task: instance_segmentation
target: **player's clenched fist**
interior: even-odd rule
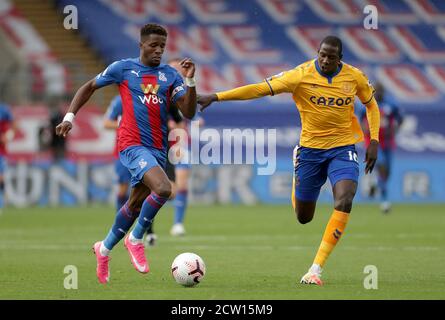
[[[66,137],[68,133],[72,128],[72,123],[68,121],[64,121],[58,125],[55,130],[57,135],[60,136]]]
[[[191,58],[185,58],[179,62],[180,65],[183,70],[183,72],[180,72],[187,78],[192,78],[194,77],[195,69],[195,65]]]

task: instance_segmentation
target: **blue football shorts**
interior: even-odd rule
[[[131,174],[129,170],[121,163],[120,159],[117,159],[115,162],[115,170],[117,178],[117,182],[120,184],[125,184],[130,183],[131,179]]]
[[[153,167],[158,166],[165,170],[167,156],[165,150],[161,150],[159,149],[142,146],[132,146],[122,150],[119,154],[120,160],[123,166],[127,168],[131,175],[131,187],[135,186],[142,181],[144,174]]]
[[[328,177],[333,188],[337,182],[341,180],[350,180],[358,182],[359,172],[359,165],[355,145],[350,145],[329,149],[317,149],[297,146],[294,151],[294,187],[293,194],[296,199],[302,201],[317,201],[321,189]]]

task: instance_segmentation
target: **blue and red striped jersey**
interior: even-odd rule
[[[0,104],[0,135],[3,136],[9,129],[13,120],[13,117],[11,112],[8,106],[3,104]],[[0,156],[2,156],[6,154],[6,146],[3,142],[2,143],[3,139],[0,139]]]
[[[379,147],[384,150],[389,149],[394,149],[396,145],[395,140],[396,133],[397,129],[403,121],[403,116],[399,107],[390,99],[384,99],[379,103],[380,119],[379,142]],[[366,114],[366,108],[363,108],[360,114],[361,121],[363,121],[364,125],[364,134],[365,146],[368,146],[370,142],[369,125],[367,121]]]
[[[139,58],[132,58],[117,61],[108,66],[105,70],[96,77],[96,85],[100,87],[115,83],[119,86],[120,95],[122,100],[122,117],[118,131],[118,150],[121,151],[131,146],[135,146],[140,145],[163,150],[167,150],[167,138],[168,130],[167,126],[168,112],[170,105],[176,103],[177,99],[185,94],[183,80],[179,73],[173,68],[165,64],[161,64],[156,67],[152,67],[146,66],[141,63]]]

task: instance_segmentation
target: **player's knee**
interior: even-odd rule
[[[171,196],[172,192],[172,187],[170,181],[167,180],[166,182],[162,182],[157,185],[152,191],[153,191],[158,195],[161,197],[165,198],[169,198]]]
[[[334,205],[336,210],[338,210],[344,212],[350,212],[352,208],[352,206],[354,195],[353,193],[345,193],[337,198],[336,200],[335,198],[335,203]]]
[[[312,217],[308,217],[300,215],[297,215],[297,219],[300,224],[305,224],[309,223],[312,219]]]
[[[306,224],[310,222],[313,218],[313,215],[309,214],[308,214],[304,212],[299,211],[298,208],[295,208],[295,212],[297,219],[300,224]]]
[[[174,182],[171,182],[171,192],[169,198],[169,200],[173,200],[176,196],[176,187]]]

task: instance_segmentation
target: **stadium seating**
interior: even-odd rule
[[[445,197],[443,162],[445,151],[445,131],[443,125],[445,110],[445,2],[440,0],[411,1],[407,0],[330,1],[326,0],[256,0],[240,1],[206,0],[56,0],[60,13],[66,5],[74,5],[78,8],[80,33],[108,64],[120,59],[139,56],[138,42],[140,26],[151,21],[167,26],[169,39],[164,61],[171,57],[190,56],[196,61],[199,93],[214,92],[257,81],[297,65],[316,56],[317,45],[326,34],[340,35],[344,43],[344,61],[361,68],[373,82],[380,80],[405,113],[405,120],[397,138],[397,147],[394,157],[394,169],[389,187],[393,202],[442,202]],[[255,171],[259,165],[248,166],[195,166],[196,177],[191,198],[196,202],[289,203],[292,177],[291,155],[301,129],[297,109],[287,94],[246,102],[231,102],[211,107],[204,114],[206,126],[221,133],[223,129],[276,129],[277,172],[270,176],[258,176]],[[85,159],[90,163],[95,159],[110,161],[114,142],[101,126],[101,110],[95,109],[94,113],[85,112],[76,119],[76,130],[72,134],[68,148],[69,157],[74,160]],[[16,138],[17,143],[11,150],[11,159],[33,158],[37,147],[34,137],[42,120],[24,109],[15,108],[15,113],[20,115],[22,135]],[[80,165],[77,169],[79,184],[86,185],[97,194],[107,195],[110,184],[101,180],[104,167],[86,169]],[[363,23],[367,16],[363,11],[364,5],[374,5],[378,10],[378,30],[366,30]],[[368,201],[365,184],[362,179],[356,198],[357,202]],[[320,196],[320,201],[331,202],[330,185],[325,185]],[[27,177],[16,167],[11,166],[10,180]],[[81,201],[72,194],[70,202],[61,196],[57,203],[74,203]],[[39,198],[40,204],[48,203],[46,198]],[[365,158],[361,147],[358,158]],[[56,180],[58,172],[50,171]],[[75,170],[68,165],[65,171]]]
[[[25,83],[31,87],[31,94],[37,96],[48,96],[61,95],[65,93],[69,90],[70,86],[65,67],[60,63],[46,43],[33,27],[16,8],[10,1],[4,1],[0,7],[0,29],[19,58],[26,67],[25,71],[27,75],[20,78],[20,83]],[[32,80],[30,84],[27,83],[23,80]],[[17,96],[16,100],[20,101]],[[17,76],[13,74],[12,77]]]
[[[363,1],[360,5],[353,1],[340,0],[336,1],[316,0],[310,1],[280,0],[234,1],[212,0],[169,1],[99,0],[88,1],[74,0],[58,0],[59,6],[75,4],[81,13],[79,24],[81,31],[108,62],[138,55],[139,26],[148,22],[156,22],[168,26],[169,40],[166,53],[169,57],[189,55],[198,63],[199,78],[207,80],[200,83],[200,91],[207,92],[224,89],[261,79],[285,68],[289,68],[314,57],[320,40],[327,34],[336,34],[343,39],[345,46],[344,61],[363,68],[372,80],[380,80],[406,108],[437,108],[443,105],[445,94],[445,27],[442,22],[445,18],[445,2],[436,0],[416,1]],[[365,4],[374,5],[379,11],[377,30],[366,30],[363,24],[367,15],[362,11]],[[267,102],[282,105],[284,100],[274,99]]]

